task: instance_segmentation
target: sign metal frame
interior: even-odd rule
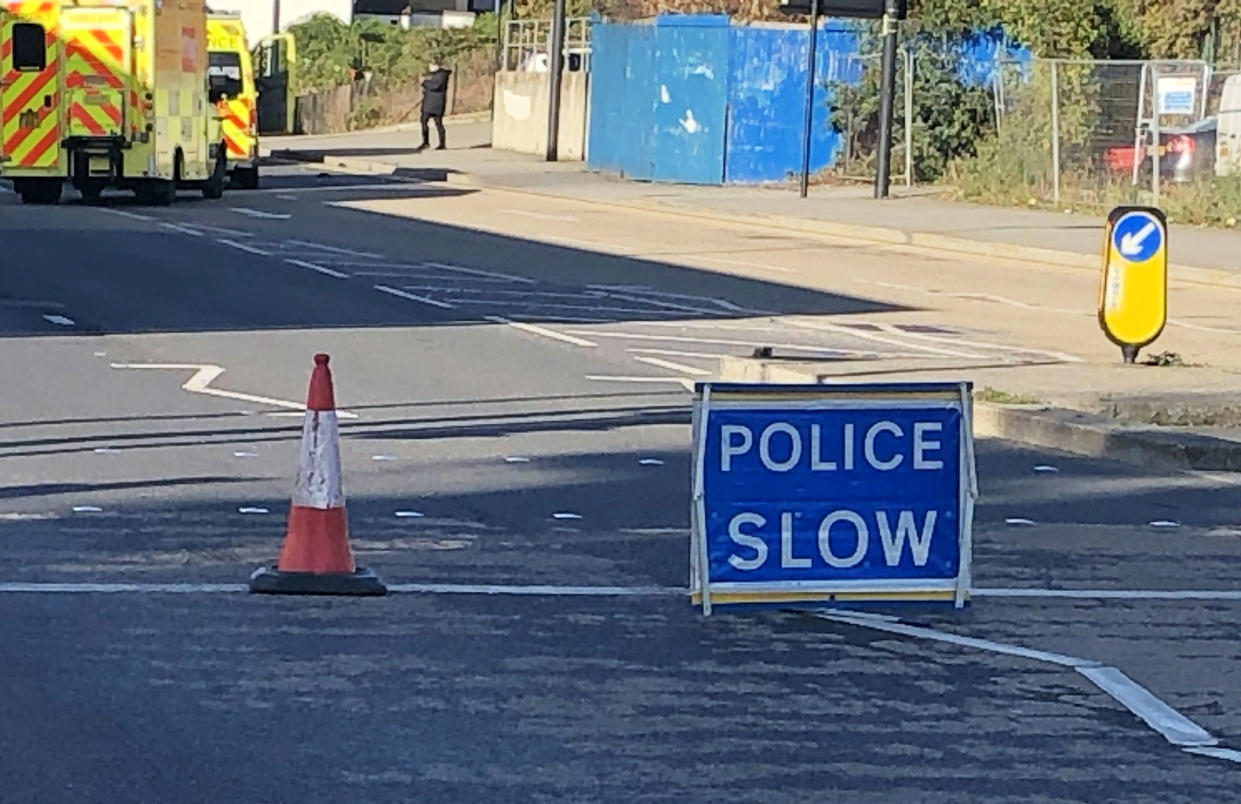
[[[701,606],[704,615],[710,615],[716,605],[778,603],[905,603],[950,602],[958,610],[968,603],[972,580],[972,537],[974,508],[978,490],[973,434],[972,383],[937,383],[810,385],[722,383],[706,382],[697,384],[692,420],[693,442],[690,559],[690,589],[692,602]],[[873,411],[877,409],[952,409],[960,411],[957,533],[959,556],[955,578],[803,580],[732,582],[711,581],[707,530],[706,471],[708,432],[713,408],[744,409],[748,407],[768,410],[782,401],[795,401],[797,410],[816,409]]]

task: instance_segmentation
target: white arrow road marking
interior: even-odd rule
[[[53,324],[69,327],[75,326],[75,322],[70,318],[60,315],[42,315],[43,319]]]
[[[1142,229],[1135,233],[1126,234],[1122,236],[1119,249],[1122,255],[1128,257],[1137,255],[1142,251],[1145,241],[1152,235],[1158,231],[1158,225],[1154,222],[1148,222]]]
[[[274,213],[247,208],[234,207],[230,209],[234,212],[252,218],[262,219],[283,220],[291,219],[291,213]]]
[[[304,412],[306,408],[304,403],[295,402],[222,389],[211,388],[210,384],[226,371],[223,367],[211,364],[169,364],[111,363],[112,369],[135,370],[162,370],[195,371],[194,375],[180,387],[188,392],[218,397]],[[356,414],[345,411],[336,411],[339,418],[357,418]]]

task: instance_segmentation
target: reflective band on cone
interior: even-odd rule
[[[373,572],[355,565],[349,543],[341,470],[338,429],[333,386],[327,354],[315,355],[315,366],[310,383],[298,468],[285,539],[277,565],[261,567],[250,576],[251,592],[297,594],[354,595],[383,595],[387,590]]]

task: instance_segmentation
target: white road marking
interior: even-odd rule
[[[703,315],[709,315],[718,314],[717,310],[648,298],[638,295],[611,291],[607,293],[610,298],[625,301],[636,302],[666,309]]]
[[[258,219],[287,220],[293,216],[289,213],[274,213],[248,208],[232,207],[230,211],[249,217]]]
[[[272,256],[271,252],[243,244],[227,238],[218,238],[217,242],[236,249],[260,256]]]
[[[200,584],[178,583],[32,583],[10,582],[0,584],[0,593],[83,593],[87,594],[100,593],[227,593],[248,592],[248,587],[243,584]]]
[[[798,328],[843,334],[865,340],[912,349],[947,357],[953,357],[967,359],[982,359],[986,356],[977,354],[909,343],[905,337],[907,333],[901,333],[903,337],[898,340],[851,328],[820,321],[803,320],[790,318],[786,323]]]
[[[422,518],[425,516],[420,512],[412,510],[399,510],[394,513],[397,518]]]
[[[551,220],[571,222],[580,222],[579,218],[572,216],[542,213],[512,208],[501,208],[496,211],[502,213],[506,213],[533,218],[545,220]]]
[[[153,221],[156,219],[153,216],[105,207],[92,207],[101,212],[140,221]]]
[[[278,200],[291,201],[296,201],[298,200],[296,196],[284,194],[278,194],[275,196]]]
[[[635,361],[661,368],[667,369],[692,376],[710,376],[712,372],[672,361],[662,359],[653,357],[646,357],[638,356],[633,358]]]
[[[413,192],[417,194],[431,194],[432,190],[420,187],[418,184],[401,179],[389,179],[387,183],[339,185],[299,188],[292,190],[285,188],[268,188],[250,191],[246,194],[257,194],[295,193],[299,195],[310,193],[324,193],[350,191],[397,190],[404,192]],[[354,202],[323,202],[325,205],[346,207]]]
[[[72,508],[73,513],[100,513],[103,509],[97,506],[89,505],[79,505]]]
[[[405,592],[459,594],[569,595],[687,596],[690,590],[680,587],[568,586],[548,585],[497,585],[475,584],[408,583],[389,585],[389,591]],[[971,596],[1005,598],[1045,598],[1149,600],[1197,600],[1234,601],[1241,600],[1241,590],[1178,590],[1162,591],[1140,590],[1060,590],[1005,588],[976,588],[971,591]],[[243,584],[139,583],[68,583],[0,582],[0,593],[62,593],[123,592],[149,593],[212,592],[244,592],[249,588]],[[621,530],[626,533],[653,535],[684,534],[684,528],[639,528]],[[1049,656],[1065,660],[1073,658],[1022,649],[1018,655],[1049,660]],[[30,514],[6,514],[2,517],[54,518],[54,515]]]
[[[372,455],[371,458],[372,461],[381,462],[391,462],[399,460],[396,456],[383,454],[379,454],[377,455]]]
[[[526,457],[518,456],[506,456],[504,459],[506,463],[529,463],[530,459]]]
[[[491,322],[512,327],[521,331],[586,348],[592,348],[598,346],[595,342],[532,324],[520,322],[497,316],[485,316],[485,319]]]
[[[1216,745],[1219,741],[1197,724],[1185,717],[1115,667],[1096,667],[1080,666],[1077,671],[1175,745],[1186,747],[1203,747]]]
[[[1037,465],[1032,469],[1037,473],[1058,473],[1060,470],[1056,467],[1052,465]]]
[[[204,237],[204,232],[174,223],[166,222],[161,222],[161,227],[165,228],[184,234],[195,237]]]
[[[284,262],[297,266],[305,268],[339,279],[349,279],[350,275],[310,262],[298,259],[288,258]]]
[[[191,226],[198,230],[214,234],[220,234],[227,235],[231,237],[254,237],[253,233],[228,227],[221,227],[195,223]]]
[[[371,252],[367,252],[301,240],[293,239],[282,241],[286,245],[298,246],[341,255],[358,257],[372,259],[381,259],[382,255]]]
[[[887,323],[878,325],[881,330],[901,337],[950,344],[960,344],[964,346],[1048,357],[1062,362],[1075,363],[1083,362],[1080,358],[1061,352],[986,342],[967,340],[954,335],[950,337],[936,336],[925,333],[910,332]]]
[[[1194,324],[1180,319],[1168,319],[1168,323],[1173,325],[1192,330],[1206,332],[1234,335],[1241,334],[1241,330],[1222,327],[1215,327],[1207,325]]]
[[[971,589],[971,596],[983,597],[1029,599],[1116,600],[1164,600],[1241,601],[1241,590],[1122,590],[1011,588],[982,588]]]
[[[427,267],[474,276],[499,279],[526,285],[537,284],[536,280],[527,277],[464,267],[452,264],[428,261],[422,263],[420,267]]]
[[[408,583],[387,585],[388,591],[400,593],[540,596],[563,596],[648,597],[678,597],[687,594],[685,589],[673,587],[585,586],[535,585],[482,585],[460,584]]]
[[[1036,524],[1034,521],[1026,518],[1008,518],[1004,520],[1006,524],[1012,526],[1032,526]]]
[[[603,332],[570,329],[565,332],[576,335],[588,335],[601,338],[626,339],[662,342],[682,342],[719,345],[739,346],[750,348],[761,345],[775,348],[838,355],[854,355],[860,353],[849,349],[787,343],[767,343],[761,339],[745,340],[710,338],[700,338],[685,336],[657,335],[653,334],[609,331]]]
[[[540,234],[539,239],[544,241],[566,243],[571,245],[586,246],[593,248],[598,248],[621,249],[628,252],[628,249],[599,241],[544,234]]]
[[[813,615],[826,620],[889,633],[1039,661],[1073,669],[1138,717],[1172,744],[1183,748],[1210,747],[1219,742],[1197,724],[1185,717],[1114,667],[1105,666],[1097,661],[1042,651],[915,626],[854,612],[830,612]]]
[[[663,384],[672,383],[680,385],[688,391],[692,392],[694,388],[694,382],[683,378],[674,377],[631,376],[617,375],[586,375],[585,379],[589,381],[623,383],[650,384]]]
[[[644,466],[664,466],[664,461],[658,459],[650,458],[645,458],[638,461],[639,465]]]
[[[606,297],[602,292],[588,292],[584,293],[519,290],[507,290],[479,287],[468,287],[428,284],[419,285],[402,285],[402,289],[430,292],[439,292],[468,295],[509,296],[524,298],[530,297],[549,298],[559,298],[577,300],[596,300]],[[491,302],[499,305],[507,302]]]
[[[708,359],[717,360],[727,356],[725,353],[709,353],[688,351],[668,350],[644,348],[627,348],[626,352],[637,354],[666,356],[671,357],[682,357]]]
[[[558,512],[553,513],[552,518],[558,520],[579,520],[583,519],[582,515],[571,512]]]
[[[257,457],[257,453],[253,451],[234,451],[233,456],[237,458],[244,458]]]
[[[43,315],[42,318],[50,323],[62,326],[75,326],[75,321],[65,316],[51,314],[53,315]]]
[[[1184,749],[1188,753],[1240,763],[1241,763],[1241,751],[1215,746],[1210,746],[1206,747],[1188,747]]]
[[[1167,520],[1157,520],[1149,522],[1150,526],[1159,529],[1173,529],[1181,527],[1181,523],[1177,521]]]
[[[93,454],[115,454],[121,451],[115,448],[105,447],[100,447],[93,450]]]
[[[454,305],[426,297],[417,295],[384,285],[376,285],[372,286],[377,290],[381,292],[408,300],[443,309],[454,310]]]
[[[112,363],[110,368],[122,370],[161,370],[194,371],[193,376],[180,387],[187,392],[249,402],[267,406],[299,411],[298,415],[303,415],[305,411],[305,404],[262,396],[220,389],[211,388],[210,384],[226,371],[223,367],[211,364],[154,364],[132,363]],[[339,418],[357,418],[357,414],[346,411],[336,411]]]
[[[269,509],[262,507],[241,507],[237,509],[240,514],[253,515],[264,515],[270,513]]]

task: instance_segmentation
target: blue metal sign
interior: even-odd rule
[[[1148,212],[1139,210],[1127,213],[1117,221],[1112,230],[1112,243],[1116,253],[1129,262],[1144,262],[1153,258],[1163,246],[1163,225],[1155,216]]]
[[[968,592],[974,473],[968,384],[941,384],[843,386],[786,386],[701,384],[695,418],[695,544],[691,584],[706,612],[714,604],[806,600],[941,600],[963,605]]]

